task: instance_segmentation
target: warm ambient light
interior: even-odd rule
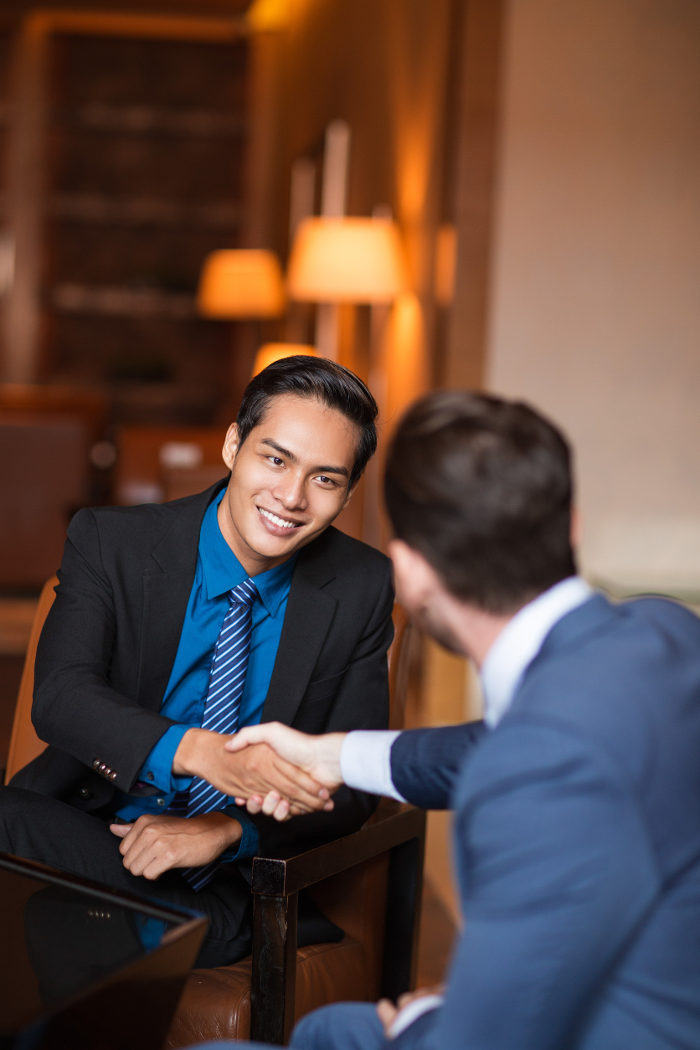
[[[403,262],[399,234],[395,224],[385,218],[308,218],[299,224],[289,262],[287,286],[290,299],[316,302],[391,302],[404,287]]]
[[[291,16],[290,7],[290,0],[253,0],[246,17],[246,22],[251,29],[256,32],[284,29],[288,25]]]
[[[273,252],[264,250],[218,250],[206,257],[201,273],[197,297],[197,306],[200,313],[211,318],[259,318],[280,316],[284,309],[285,301],[282,273],[278,258]]]
[[[319,353],[315,347],[305,344],[277,342],[273,342],[262,345],[257,351],[252,372],[252,376],[256,375],[269,365],[276,361],[290,356],[299,355],[318,357]]]
[[[457,250],[456,229],[454,225],[445,223],[438,228],[436,241],[434,286],[437,303],[441,306],[447,306],[452,302],[454,295]]]

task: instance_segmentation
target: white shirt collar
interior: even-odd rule
[[[563,616],[589,599],[593,593],[592,589],[581,577],[570,577],[556,584],[519,610],[507,624],[488,651],[481,670],[481,679],[484,698],[484,718],[489,727],[494,727],[508,710],[518,685],[525,671],[539,651],[548,632]]]

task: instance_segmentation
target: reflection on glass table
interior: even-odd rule
[[[156,1049],[164,1039],[186,976],[196,957],[205,932],[206,920],[197,914],[151,902],[62,874],[41,865],[0,854],[0,922],[3,932],[3,973],[0,982],[0,1048],[43,1050],[79,1050]]]

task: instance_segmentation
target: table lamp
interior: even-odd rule
[[[255,319],[279,317],[283,312],[285,305],[284,283],[278,258],[273,251],[254,249],[230,249],[214,251],[207,256],[202,267],[197,295],[197,307],[200,314],[207,317],[224,319],[247,318]]]

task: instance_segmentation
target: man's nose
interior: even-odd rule
[[[284,507],[290,510],[296,508],[301,509],[305,508],[307,503],[305,479],[299,474],[289,472],[278,484],[275,488],[274,494],[280,501]]]

